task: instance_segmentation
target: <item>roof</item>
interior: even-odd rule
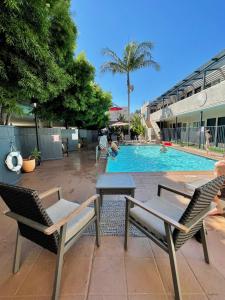
[[[225,72],[224,74],[225,67],[223,68],[221,67],[225,66],[225,49],[222,51],[200,67],[193,72],[164,93],[148,104],[152,105],[156,105],[160,102],[166,99],[170,96],[175,95],[176,95],[178,91],[182,91],[183,90],[189,86],[195,86],[193,87],[201,86],[203,82],[203,74],[205,74],[208,78],[210,73],[221,73],[222,71],[223,75],[223,76],[225,80]],[[216,74],[213,75],[216,77]]]

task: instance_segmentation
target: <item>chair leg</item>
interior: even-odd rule
[[[176,259],[176,255],[174,246],[172,234],[171,230],[171,226],[166,223],[164,223],[165,225],[166,234],[168,246],[170,263],[172,275],[173,282],[175,295],[175,300],[182,300],[182,296],[181,292],[180,283],[177,265]]]
[[[200,231],[201,233],[201,237],[203,249],[204,254],[205,262],[209,264],[210,263],[209,258],[207,246],[207,244],[205,230],[204,221],[203,223]]]
[[[57,259],[56,264],[55,275],[53,291],[52,300],[56,300],[59,299],[60,288],[61,276],[63,263],[64,251],[65,240],[66,230],[66,225],[65,225],[61,227],[60,232],[59,247],[58,245]]]
[[[22,237],[20,233],[19,229],[18,227],[17,232],[16,245],[15,249],[14,260],[13,269],[13,273],[17,273],[19,270],[20,266],[20,262],[22,246]]]
[[[98,248],[100,245],[100,225],[99,218],[100,214],[99,203],[99,197],[95,202],[95,209],[96,219],[95,223],[96,235],[96,244]]]
[[[125,234],[124,245],[124,249],[127,250],[128,243],[129,231],[129,217],[130,205],[130,201],[126,199],[126,204],[125,219]]]

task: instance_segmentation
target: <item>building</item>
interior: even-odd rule
[[[165,139],[176,140],[181,140],[187,138],[188,130],[192,134],[196,132],[195,142],[191,141],[191,143],[201,143],[205,140],[201,133],[207,128],[210,130],[212,137],[212,142],[216,146],[221,145],[225,143],[225,49],[202,66],[195,70],[188,76],[176,84],[164,93],[152,101],[144,104],[141,109],[143,117],[143,122],[150,132],[147,137],[152,138],[153,134],[157,139],[161,129]]]
[[[112,124],[118,121],[119,119],[120,121],[121,115],[125,122],[126,121],[128,120],[128,107],[120,107],[114,104],[112,105],[114,106],[109,109],[109,114],[110,124]]]

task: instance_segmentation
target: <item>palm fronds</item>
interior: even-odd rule
[[[152,59],[151,51],[154,46],[152,42],[148,41],[143,42],[139,43],[132,41],[125,46],[122,58],[119,57],[112,49],[106,48],[102,50],[103,55],[111,58],[111,61],[104,63],[101,67],[101,71],[104,72],[111,71],[113,74],[118,73],[127,73],[131,71],[134,71],[141,68],[148,67],[154,67],[157,71],[160,68],[158,63]]]

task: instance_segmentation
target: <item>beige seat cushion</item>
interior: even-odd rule
[[[164,241],[165,241],[166,237],[166,235],[164,226],[164,222],[150,213],[141,208],[137,206],[134,206],[136,207],[130,209],[130,215],[138,222],[144,227],[158,238]],[[144,203],[145,206],[154,209],[175,220],[178,221],[182,215],[184,211],[185,210],[177,206],[162,198],[156,196],[155,198],[148,201]]]
[[[95,213],[94,208],[87,207],[79,214],[75,217],[67,224],[67,228],[65,241],[67,242],[68,241],[77,233],[94,217]],[[60,199],[60,200],[51,206],[46,209],[47,212],[49,216],[53,222],[54,223],[65,217],[70,213],[80,206],[79,204],[63,199]]]

